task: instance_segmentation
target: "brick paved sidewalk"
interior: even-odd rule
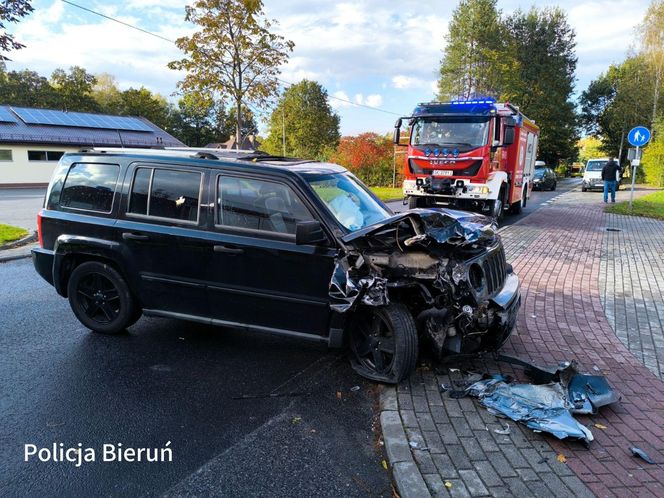
[[[385,391],[383,421],[401,421],[388,427],[388,432],[404,431],[411,446],[388,453],[397,481],[405,475],[410,480],[408,488],[400,486],[403,496],[423,496],[428,492],[436,496],[664,496],[664,471],[661,464],[650,465],[631,456],[630,446],[639,446],[658,462],[664,461],[664,383],[643,364],[661,374],[662,335],[661,331],[662,265],[649,251],[663,252],[638,233],[647,228],[648,234],[664,233],[664,222],[652,222],[604,214],[600,196],[574,191],[558,197],[556,201],[502,231],[508,257],[522,281],[523,302],[515,331],[503,351],[542,365],[555,365],[561,360],[577,360],[583,372],[602,371],[622,397],[621,403],[605,408],[595,417],[578,417],[581,422],[590,427],[595,437],[588,450],[577,442],[562,442],[509,422],[511,433],[506,436],[494,432],[501,422],[471,399],[454,400],[438,392],[438,385],[448,380],[434,369],[422,369],[395,390]],[[504,365],[474,365],[477,371],[500,371],[522,378],[521,372]],[[624,259],[627,250],[633,251],[626,264],[615,261],[618,254]],[[606,232],[606,226],[624,226],[623,232]],[[628,342],[635,329],[641,341]],[[566,456],[566,464],[557,460],[558,454]],[[593,428],[594,423],[601,423],[606,429]],[[619,280],[630,288],[620,289]]]

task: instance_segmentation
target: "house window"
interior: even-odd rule
[[[12,150],[10,149],[0,149],[0,161],[12,161],[13,159],[12,154]]]
[[[42,151],[28,150],[28,157],[29,161],[58,161],[63,156],[64,152],[62,151]]]

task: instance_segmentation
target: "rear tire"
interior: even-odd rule
[[[74,313],[80,322],[88,328],[95,332],[107,334],[116,334],[123,331],[140,317],[136,304],[124,279],[116,270],[107,264],[96,261],[90,261],[81,264],[74,269],[69,279],[67,288],[70,305]]]
[[[583,187],[582,188],[582,192],[586,192],[587,190],[587,188]]]
[[[395,384],[408,377],[416,366],[418,354],[418,336],[415,322],[410,312],[406,306],[400,303],[393,303],[387,306],[379,307],[360,307],[356,312],[350,332],[350,359],[353,369],[360,375],[369,379],[390,384]]]

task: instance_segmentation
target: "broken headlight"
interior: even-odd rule
[[[476,292],[481,292],[484,286],[484,278],[485,280],[484,272],[481,266],[476,263],[470,265],[468,272],[469,283]]]

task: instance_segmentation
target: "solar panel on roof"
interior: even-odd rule
[[[153,132],[152,128],[138,118],[131,117],[100,115],[77,112],[69,112],[52,110],[21,108],[13,107],[12,110],[27,124],[63,126],[104,129],[115,129],[131,131],[142,131]]]
[[[8,109],[0,107],[0,122],[16,122],[16,118],[10,113]]]

